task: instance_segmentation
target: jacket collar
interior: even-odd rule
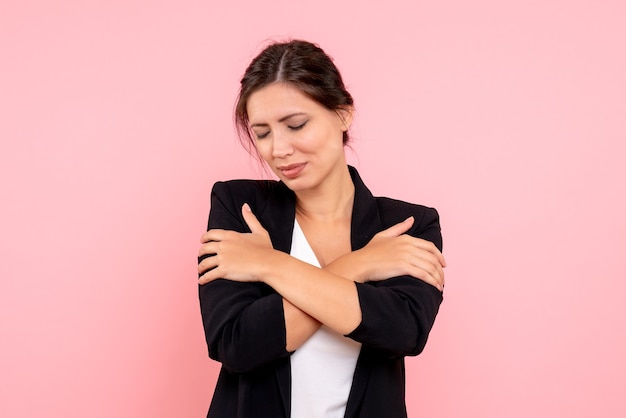
[[[266,205],[259,213],[259,218],[270,234],[274,248],[284,252],[290,252],[293,227],[295,220],[295,193],[288,188],[283,182],[278,182],[277,187],[272,189],[266,201]],[[375,198],[363,182],[357,170],[353,166],[348,166],[351,177],[355,187],[355,192],[351,225],[351,244],[352,250],[360,249],[368,243],[375,234],[381,230],[382,224]]]
[[[376,200],[370,191],[365,185],[354,167],[349,166],[350,173],[355,187],[355,195],[352,214],[351,233],[351,243],[353,251],[362,248],[371,240],[374,235],[382,229],[382,224]]]

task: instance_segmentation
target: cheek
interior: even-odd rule
[[[260,155],[263,160],[267,161],[270,159],[271,155],[271,145],[269,145],[269,141],[256,141],[255,146],[258,154]]]
[[[316,152],[325,149],[327,150],[336,148],[336,145],[343,147],[343,133],[332,126],[324,126],[324,128],[309,132],[299,141],[299,146],[300,150],[309,153]]]

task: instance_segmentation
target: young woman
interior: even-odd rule
[[[241,136],[281,181],[234,180],[213,185],[208,231],[202,236],[199,254],[200,296],[202,316],[210,357],[223,364],[207,417],[217,418],[309,418],[348,417],[395,418],[406,417],[405,397],[404,357],[421,353],[442,299],[445,261],[440,251],[442,245],[438,215],[434,209],[387,198],[373,197],[354,168],[347,165],[344,150],[353,116],[353,100],[332,60],[317,46],[301,40],[270,45],[252,61],[243,78],[234,117]]]

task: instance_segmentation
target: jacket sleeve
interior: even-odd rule
[[[220,362],[229,371],[235,373],[243,373],[255,370],[290,354],[286,350],[286,335],[282,297],[265,284],[259,283],[241,283],[224,279],[218,279],[199,287],[199,298],[204,329],[210,358]],[[211,207],[208,225],[208,229],[225,229],[240,232],[249,232],[240,213],[240,205],[236,203],[227,183],[217,182],[213,188],[211,195]]]
[[[356,283],[362,314],[362,320],[358,327],[347,336],[365,345],[382,352],[391,357],[413,355],[417,355],[423,350],[443,297],[441,292],[435,287],[411,276],[400,276],[377,282]],[[417,227],[408,232],[413,236],[431,241],[441,250],[442,242],[438,215],[435,209],[427,208]]]

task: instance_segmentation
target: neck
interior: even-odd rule
[[[339,170],[336,174],[329,177],[319,189],[302,191],[296,193],[296,216],[318,221],[331,222],[347,219],[350,219],[352,212],[355,189],[347,165],[344,170]]]

